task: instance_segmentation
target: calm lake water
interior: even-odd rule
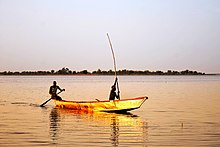
[[[114,76],[0,76],[0,87],[1,91],[0,98],[0,146],[84,146],[146,146],[151,147],[160,146],[175,146],[179,147],[194,146],[220,147],[220,76],[119,76],[119,83],[122,98],[126,98],[144,96],[148,96],[149,98],[140,109],[135,110],[128,114],[100,113],[89,114],[70,110],[55,108],[53,101],[49,102],[44,109],[38,106],[50,98],[48,92],[53,80],[57,81],[59,86],[67,90],[59,95],[64,99],[71,100],[94,100],[97,98],[101,100],[108,99],[110,88],[114,81]]]

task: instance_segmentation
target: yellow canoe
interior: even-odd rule
[[[75,110],[79,110],[88,112],[92,111],[111,112],[125,112],[140,108],[143,103],[149,98],[145,96],[144,97],[132,98],[118,100],[114,100],[108,101],[110,100],[100,101],[75,101],[57,100],[53,100],[55,101],[56,107],[63,108],[71,109]]]

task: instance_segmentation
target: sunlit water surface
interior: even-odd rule
[[[63,109],[57,109],[52,101],[46,104],[46,108],[39,107],[43,102],[50,98],[48,92],[49,86],[51,86],[53,79],[57,81],[59,86],[67,90],[59,95],[64,99],[69,100],[93,100],[97,99],[104,100],[108,99],[110,88],[114,80],[114,76],[0,76],[0,146],[127,146],[154,146],[203,146],[220,147],[220,76],[120,76],[119,81],[120,89],[122,98],[126,98],[142,96],[148,96],[149,98],[142,106],[142,107],[127,114],[101,113],[83,113],[79,111],[75,111]]]

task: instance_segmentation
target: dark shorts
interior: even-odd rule
[[[52,98],[52,99],[61,100],[63,99],[59,96],[55,96],[53,97]]]

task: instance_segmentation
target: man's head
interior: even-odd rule
[[[53,85],[56,85],[56,81],[53,81]]]

